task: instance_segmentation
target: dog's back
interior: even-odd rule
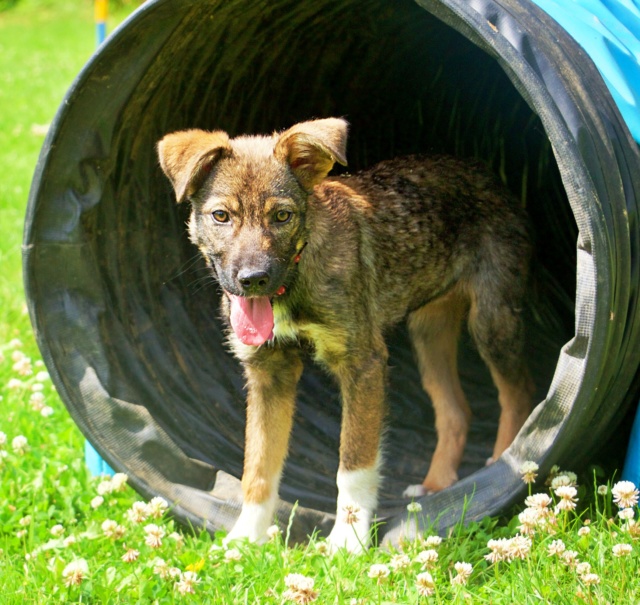
[[[485,279],[500,287],[498,282],[510,282],[515,306],[521,306],[531,254],[530,235],[526,216],[518,202],[482,163],[445,156],[420,156],[414,155],[387,160],[359,173],[327,180],[315,189],[325,211],[327,206],[339,207],[342,218],[334,236],[347,237],[345,231],[359,230],[362,269],[374,281],[366,289],[374,289],[373,298],[383,326],[395,323],[408,313],[443,295],[456,285],[472,279]],[[350,206],[350,217],[344,218],[345,206]],[[490,271],[484,277],[481,271]]]

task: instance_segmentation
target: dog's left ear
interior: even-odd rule
[[[348,123],[340,118],[328,118],[299,123],[281,134],[275,146],[274,153],[279,160],[287,162],[301,185],[309,192],[326,177],[336,161],[346,166],[346,147]]]
[[[175,190],[177,202],[181,202],[198,191],[215,164],[225,153],[230,153],[231,150],[227,133],[220,131],[209,132],[195,129],[170,133],[158,142],[157,149],[159,158],[162,169],[169,178]]]

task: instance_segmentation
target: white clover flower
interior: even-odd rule
[[[135,562],[139,557],[141,553],[137,550],[132,548],[127,548],[124,555],[121,557],[122,561],[129,563]]]
[[[510,539],[510,558],[513,559],[518,558],[524,560],[528,555],[530,551],[532,544],[531,539],[525,536],[517,535]]]
[[[31,385],[31,391],[35,393],[37,392],[41,394],[44,390],[44,386],[41,382],[37,382]]]
[[[432,596],[435,592],[435,582],[433,578],[429,572],[422,572],[416,576],[416,587],[419,595],[424,596]]]
[[[600,578],[597,574],[593,573],[587,573],[589,574],[582,575],[581,578],[584,584],[588,586],[592,585],[596,585],[600,583]]]
[[[50,379],[50,374],[46,371],[39,371],[36,375],[35,377],[38,382],[44,382]],[[38,364],[36,363],[36,365],[40,365]]]
[[[551,498],[548,494],[544,493],[538,493],[527,497],[525,500],[525,504],[527,507],[543,511],[547,511],[549,507],[553,502]]]
[[[104,503],[104,499],[103,496],[96,496],[91,500],[90,505],[93,509],[97,509],[98,508]]]
[[[438,552],[434,549],[428,549],[422,551],[415,557],[414,562],[420,563],[423,569],[434,567],[437,562],[439,558]]]
[[[98,495],[102,496],[110,494],[113,490],[113,486],[110,480],[102,480],[98,485],[96,489]]]
[[[613,495],[613,501],[617,504],[619,508],[630,508],[637,505],[639,493],[634,484],[630,481],[619,481],[612,487],[611,491]]]
[[[428,548],[436,548],[441,545],[443,539],[439,536],[430,536],[426,538],[425,542],[425,546]]]
[[[77,543],[77,537],[73,535],[69,535],[63,539],[63,546],[66,548],[72,545]]]
[[[282,533],[282,532],[278,526],[274,524],[274,525],[269,526],[266,531],[267,536],[269,540],[274,540],[278,538]]]
[[[28,441],[26,437],[22,435],[20,435],[13,438],[12,443],[12,448],[14,452],[21,455],[25,453],[28,447]]]
[[[147,510],[150,517],[157,519],[161,518],[164,514],[168,507],[168,502],[163,498],[158,496],[151,499],[147,506]]]
[[[606,485],[600,485],[597,487],[597,491],[598,495],[605,496],[608,494],[609,490],[608,486]]]
[[[583,526],[578,530],[578,534],[580,537],[584,537],[590,535],[591,531],[590,527],[587,526]]]
[[[407,511],[414,514],[422,511],[422,505],[418,502],[413,502],[407,503]]]
[[[567,566],[571,567],[575,567],[578,563],[578,553],[573,550],[565,550],[561,555],[562,560]]]
[[[391,568],[394,572],[398,572],[407,569],[411,564],[411,560],[408,555],[404,554],[395,554],[391,559],[389,564]]]
[[[327,541],[323,540],[315,543],[315,548],[316,552],[323,556],[327,556],[332,553],[331,552],[331,548]]]
[[[51,406],[47,406],[45,405],[40,411],[41,416],[46,418],[51,416],[54,412],[54,410]]]
[[[343,520],[346,524],[351,525],[356,524],[359,520],[359,513],[361,512],[361,508],[357,505],[353,504],[348,504],[342,507]]]
[[[551,483],[551,487],[554,491],[558,488],[562,486],[568,486],[575,487],[577,483],[577,477],[575,473],[567,472],[563,472],[552,479]]]
[[[145,543],[152,548],[159,548],[162,544],[162,539],[165,535],[165,530],[161,527],[155,524],[148,524],[143,528],[146,534]]]
[[[580,575],[585,575],[590,573],[591,571],[591,567],[590,563],[586,562],[580,562],[576,564],[576,572]]]
[[[551,542],[547,548],[547,553],[548,551],[549,556],[561,556],[566,550],[566,545],[562,540],[558,539]]]
[[[105,535],[106,536],[112,539],[118,539],[122,537],[126,531],[125,527],[118,524],[115,520],[107,519],[102,523],[101,527]]]
[[[162,579],[167,579],[169,576],[169,567],[166,561],[161,558],[157,557],[152,561],[153,569],[153,573],[158,576]]]
[[[368,577],[375,579],[380,582],[386,578],[390,575],[390,571],[387,565],[383,564],[374,564],[370,566],[368,573]]]
[[[131,507],[127,512],[127,517],[131,522],[136,523],[141,523],[145,521],[148,517],[148,512],[146,502],[138,501],[133,503]]]
[[[622,519],[627,521],[631,520],[635,518],[635,512],[633,508],[623,508],[618,511],[618,516]]]
[[[27,357],[23,357],[17,361],[13,364],[12,368],[15,372],[21,376],[30,376],[33,372],[31,361],[31,359]]]
[[[180,575],[179,579],[176,584],[176,590],[182,594],[195,594],[195,587],[200,581],[196,573],[191,571],[186,571]]]
[[[0,431],[0,449],[2,449],[6,446],[7,440],[7,436],[4,432]]]
[[[501,538],[499,539],[490,539],[487,544],[487,545],[491,552],[483,557],[491,563],[496,563],[502,561],[510,561],[512,557],[511,546],[511,540],[506,538]]]
[[[556,494],[560,499],[556,507],[560,510],[568,511],[575,509],[577,500],[577,491],[575,487],[567,485],[561,485],[554,490]]]
[[[169,539],[173,540],[178,548],[182,547],[184,543],[184,539],[183,535],[177,532],[173,532],[167,536]]]
[[[18,349],[23,347],[23,344],[21,340],[17,338],[13,338],[8,344],[8,347],[12,349]]]
[[[8,381],[7,386],[8,390],[18,390],[24,387],[24,383],[19,379],[15,378],[13,378]]]
[[[62,571],[62,576],[65,581],[65,585],[68,587],[74,585],[80,585],[85,578],[89,575],[89,570],[88,565],[85,559],[77,559],[68,564]]]
[[[457,562],[453,565],[457,575],[450,580],[453,585],[466,585],[471,574],[473,570],[473,566],[469,563],[463,562]]]
[[[127,485],[128,479],[128,475],[124,473],[115,473],[111,479],[112,491],[123,491]]]
[[[531,461],[525,461],[520,468],[520,472],[522,479],[526,484],[530,484],[535,482],[539,470],[539,466],[535,462]]]
[[[640,538],[640,525],[635,519],[631,519],[627,521],[622,529],[627,532],[633,538]]]
[[[224,555],[224,558],[226,562],[237,562],[241,560],[242,559],[242,555],[240,551],[236,548],[232,548],[232,549],[227,550]]]
[[[314,579],[300,574],[295,573],[289,574],[285,577],[284,582],[287,588],[283,594],[283,598],[287,600],[293,601],[302,605],[309,603],[317,599],[318,592],[314,590]]]
[[[518,516],[520,523],[518,529],[521,534],[526,535],[533,535],[536,529],[547,516],[541,514],[540,509],[537,509],[529,507],[522,511]]]
[[[625,557],[631,554],[633,550],[631,544],[620,543],[613,546],[612,549],[613,555],[617,557]]]
[[[59,537],[63,534],[64,534],[65,530],[64,526],[60,524],[55,524],[57,525],[52,526],[50,530],[51,535],[55,537]]]
[[[44,394],[40,391],[35,391],[37,392],[33,392],[29,399],[29,403],[33,410],[38,411],[42,410],[44,406],[45,398]]]

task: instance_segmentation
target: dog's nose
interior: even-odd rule
[[[237,278],[239,283],[244,290],[257,290],[266,288],[269,285],[270,277],[266,271],[249,269],[243,269],[238,272]]]

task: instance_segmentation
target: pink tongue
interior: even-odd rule
[[[249,298],[229,294],[231,305],[230,321],[234,332],[243,343],[247,345],[259,346],[271,338],[274,325],[274,317],[270,300],[267,296]]]

